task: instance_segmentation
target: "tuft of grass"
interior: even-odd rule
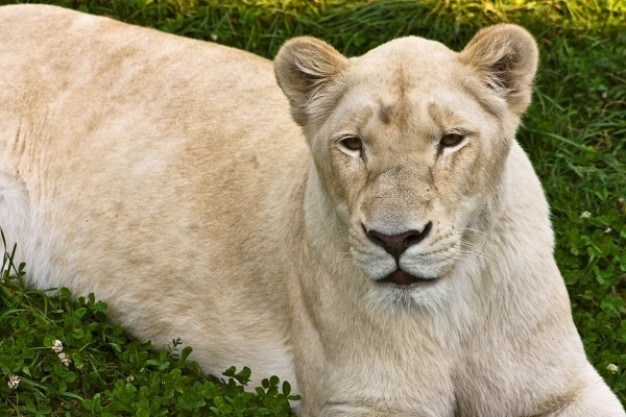
[[[545,187],[551,206],[557,241],[555,253],[570,294],[574,317],[591,361],[626,405],[626,172],[626,77],[623,70],[626,57],[626,2],[614,0],[552,0],[532,1],[510,0],[396,0],[376,1],[318,0],[244,0],[238,1],[202,0],[49,0],[48,2],[174,33],[245,49],[271,58],[286,38],[304,34],[323,38],[348,55],[358,55],[397,36],[416,35],[434,39],[459,50],[480,27],[501,22],[519,23],[533,33],[538,41],[541,57],[535,97],[517,137],[528,153]],[[205,384],[196,366],[166,353],[152,354],[148,346],[125,335],[120,329],[106,324],[103,306],[90,297],[73,301],[65,289],[52,298],[47,293],[25,289],[15,279],[1,285],[0,332],[16,336],[0,340],[0,379],[9,377],[7,371],[33,381],[20,383],[20,390],[7,392],[7,383],[0,384],[0,411],[5,407],[15,415],[28,404],[46,405],[58,415],[82,415],[77,412],[99,401],[102,407],[123,396],[133,397],[133,404],[145,404],[145,399],[171,395],[153,386],[149,376],[162,380],[177,368],[192,388]],[[66,342],[76,364],[83,362],[90,372],[72,370],[75,380],[68,382],[64,373],[54,377],[45,372],[67,372],[47,346],[55,338],[70,334],[76,325],[90,342]],[[59,332],[40,329],[33,333],[26,329],[34,323],[51,323],[42,312],[58,314],[51,322],[63,324]],[[129,375],[144,379],[131,381],[136,390],[127,387]],[[119,409],[118,416],[140,413]],[[178,415],[167,402],[163,409]],[[172,402],[184,401],[174,392]],[[0,0],[0,4],[11,4],[14,0]],[[90,333],[90,326],[104,333]],[[41,388],[52,380],[52,388]],[[151,413],[158,416],[157,405]]]

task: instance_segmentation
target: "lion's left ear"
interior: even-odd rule
[[[274,68],[277,82],[289,100],[291,107],[292,116],[297,123],[303,126],[308,124],[313,114],[320,114],[323,110],[328,89],[338,78],[348,65],[348,59],[328,44],[320,40],[310,37],[297,37],[286,42],[279,51],[274,61]]]
[[[532,93],[532,84],[536,73],[538,62],[538,51],[535,39],[524,29],[514,24],[500,24],[480,30],[459,55],[460,60],[474,69],[483,82],[506,100],[511,111],[520,116],[524,113],[530,102]]]

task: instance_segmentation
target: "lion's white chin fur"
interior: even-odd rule
[[[219,375],[231,365],[253,369],[251,387],[273,374],[289,381],[302,398],[297,411],[300,417],[522,417],[625,417],[623,408],[587,360],[572,319],[567,292],[553,257],[553,239],[546,198],[530,163],[514,137],[530,99],[539,55],[532,35],[516,25],[498,25],[481,30],[460,53],[418,36],[395,39],[359,57],[347,58],[320,39],[298,37],[284,44],[274,62],[237,50],[45,5],[0,6],[0,223],[11,247],[17,242],[16,262],[27,262],[29,283],[40,288],[70,287],[76,295],[92,293],[108,302],[110,317],[135,335],[163,347],[176,337],[194,348],[192,356],[206,372]]]
[[[372,311],[385,312],[388,310],[394,312],[398,309],[441,311],[450,299],[452,287],[446,278],[437,278],[430,281],[432,282],[422,282],[406,285],[399,285],[391,283],[378,283],[370,289],[367,295],[367,302]]]

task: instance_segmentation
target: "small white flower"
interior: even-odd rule
[[[614,374],[618,372],[619,371],[619,367],[616,365],[612,363],[609,363],[606,368],[610,373]]]
[[[54,353],[59,353],[63,351],[63,345],[61,341],[59,340],[55,340],[51,349]]]
[[[16,375],[12,374],[9,375],[8,387],[13,390],[17,389],[19,385],[20,381],[20,377]]]
[[[607,227],[604,231],[605,234],[607,234],[611,233],[612,229],[609,227]]]
[[[68,368],[71,362],[71,361],[65,352],[61,352],[57,354],[62,364],[66,366]]]
[[[585,211],[581,213],[580,217],[584,219],[587,219],[591,217],[591,213],[589,211]]]
[[[626,200],[625,201],[624,197],[620,197],[619,199],[618,197],[618,201],[620,204],[624,204]]]
[[[218,39],[218,35],[214,33],[211,33],[210,36],[211,41],[216,42]]]

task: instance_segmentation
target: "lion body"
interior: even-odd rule
[[[276,84],[272,62],[244,52],[48,6],[10,6],[0,8],[0,224],[11,245],[18,243],[18,260],[27,263],[30,282],[39,288],[68,287],[78,294],[94,293],[109,304],[110,317],[135,335],[163,347],[179,336],[206,372],[218,375],[230,365],[251,367],[255,381],[274,374],[291,382],[304,399],[298,409],[301,416],[586,416],[624,416],[620,405],[587,360],[572,320],[567,292],[553,258],[553,240],[548,208],[540,183],[514,135],[526,102],[507,106],[473,87],[456,96],[460,67],[457,54],[436,43],[413,37],[394,41],[356,59],[343,61],[326,51],[337,75],[327,87],[315,77],[315,90],[299,107],[301,79],[285,74],[306,60],[278,54],[276,74],[285,95]],[[413,146],[406,137],[427,137],[452,102],[461,102],[468,113],[453,116],[470,122],[462,132],[471,138],[452,150],[443,149],[434,165],[426,161],[431,145],[427,139]],[[435,225],[423,243],[411,246],[396,262],[358,230],[357,216],[365,231],[372,224],[384,236],[400,233],[406,223],[426,236],[423,218]],[[424,48],[431,62],[450,63],[430,75],[426,67],[417,77],[402,71],[381,78],[376,68],[408,60],[403,55],[414,46]],[[367,142],[368,162],[343,145],[330,147],[318,137],[343,129],[367,137],[390,137],[388,146]],[[396,267],[422,280],[408,290],[402,285],[379,283]],[[427,93],[413,93],[408,81],[415,80]],[[490,136],[478,146],[472,135]],[[434,252],[453,253],[449,257],[433,259]],[[427,246],[454,240],[448,247]],[[460,184],[457,175],[473,178]],[[435,106],[414,105],[431,100]],[[499,145],[491,137],[507,138]]]

